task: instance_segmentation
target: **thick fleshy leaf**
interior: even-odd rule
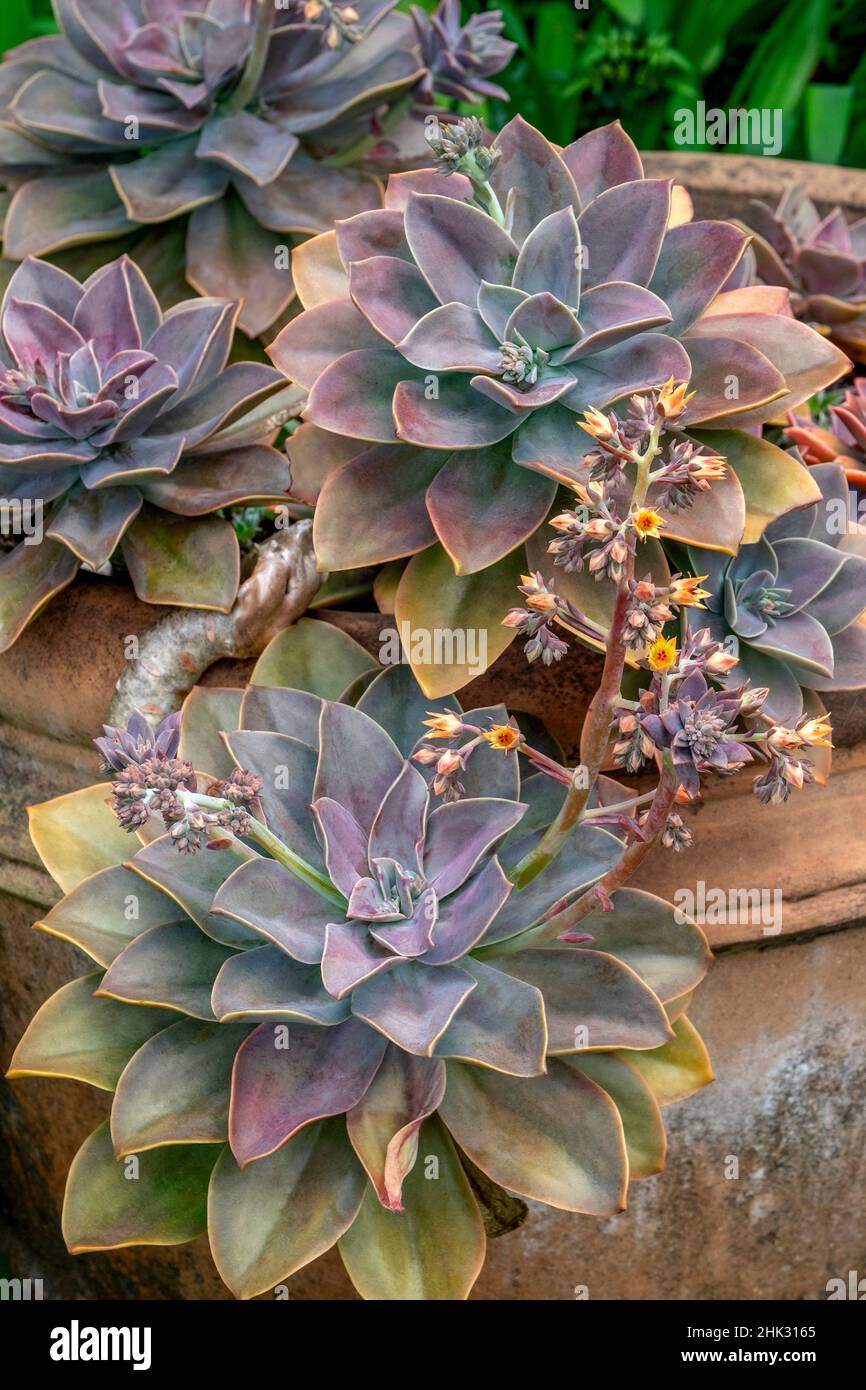
[[[469,958],[461,963],[476,981],[476,986],[436,1044],[435,1053],[438,1057],[464,1060],[514,1076],[533,1077],[544,1074],[547,1045],[547,1031],[544,1002],[541,993],[532,983],[514,977],[479,961]]]
[[[818,489],[810,471],[784,450],[771,443],[740,430],[703,430],[694,431],[694,438],[708,449],[723,456],[742,486],[746,507],[745,527],[742,544],[751,544],[757,541],[769,522],[783,514],[817,500]]]
[[[335,625],[312,619],[303,618],[273,638],[252,670],[251,683],[258,686],[288,687],[330,700],[336,700],[353,680],[376,664],[362,647]]]
[[[663,1170],[666,1151],[666,1135],[659,1107],[649,1086],[634,1067],[625,1060],[625,1054],[617,1056],[601,1052],[565,1059],[567,1065],[586,1076],[605,1091],[617,1106],[624,1129],[630,1181],[646,1177]]]
[[[219,970],[232,953],[230,949],[208,937],[191,922],[177,922],[152,928],[138,937],[115,958],[99,986],[98,994],[140,1005],[153,1005],[188,1014],[195,1018],[214,1021],[210,1000],[214,981]]]
[[[318,732],[322,703],[319,697],[302,690],[254,684],[250,684],[242,693],[241,707],[237,725],[241,729],[288,734],[313,748],[318,748]]]
[[[261,944],[255,933],[228,920],[211,914],[211,907],[216,892],[239,865],[258,858],[255,852],[236,840],[218,852],[203,852],[181,857],[169,835],[163,835],[140,850],[126,865],[145,881],[157,886],[183,909],[183,915],[190,917],[204,932],[215,940],[231,947],[242,947]]]
[[[499,402],[485,398],[473,384],[490,383],[492,378],[480,376],[467,379],[465,375],[455,374],[438,377],[432,374],[423,380],[401,380],[393,393],[393,417],[399,439],[423,448],[442,449],[480,448],[495,443],[513,433],[520,423],[520,416]],[[421,369],[406,367],[403,376],[418,376]]]
[[[559,360],[559,350],[566,350],[580,338],[581,326],[574,311],[561,300],[549,292],[537,292],[517,304],[510,316],[500,337],[508,341],[524,339],[532,346],[557,353],[554,363]]]
[[[240,575],[240,559],[237,539],[231,524],[222,518],[208,516],[190,520],[147,505],[123,537],[123,552],[137,595],[146,602],[204,608],[225,612],[230,610],[237,594]]]
[[[197,160],[195,152],[198,136],[180,138],[146,156],[128,163],[111,166],[110,173],[118,195],[130,220],[140,223],[160,222],[219,198],[230,182],[228,172],[214,163]]]
[[[672,1037],[664,1010],[653,992],[629,966],[600,950],[578,949],[564,946],[522,952],[496,959],[495,966],[537,987],[543,996],[549,1031],[548,1050],[552,1054],[620,1047],[647,1049],[659,1046]]]
[[[186,457],[180,467],[167,477],[154,477],[140,484],[140,489],[146,500],[166,510],[184,516],[199,516],[246,502],[284,502],[289,492],[290,480],[288,461],[285,454],[268,445],[252,445],[233,447],[228,452],[220,440],[220,449],[213,453],[201,452]]]
[[[131,941],[152,927],[176,921],[183,915],[172,898],[124,866],[118,865],[96,871],[64,896],[35,927],[78,946],[102,966],[108,966]]]
[[[366,923],[356,921],[330,922],[326,930],[324,950],[321,963],[322,980],[328,992],[337,1000],[343,1000],[360,984],[402,964],[402,957],[378,944],[371,936]]]
[[[525,561],[521,550],[517,549],[478,575],[457,576],[445,548],[437,544],[415,556],[404,571],[397,593],[395,617],[401,634],[406,630],[412,639],[408,648],[412,669],[424,694],[435,697],[448,695],[482,673],[512,642],[515,630],[503,627],[502,620],[514,602],[514,593]],[[428,642],[414,640],[411,635],[438,632],[451,635],[445,648],[437,653]]]
[[[500,349],[476,308],[460,301],[434,307],[422,317],[413,318],[411,329],[397,344],[398,351],[412,364],[427,371],[446,371],[497,372],[501,370]]]
[[[115,1153],[119,1158],[167,1144],[194,1144],[223,1143],[226,1139],[232,1063],[236,1051],[250,1030],[243,1024],[217,1025],[190,1019],[173,1024],[141,1047],[125,1068],[117,1086],[111,1114],[111,1132]]]
[[[634,971],[664,1004],[694,988],[706,974],[712,958],[702,931],[670,904],[651,894],[635,889],[619,889],[613,899],[615,911],[607,913],[596,911],[587,920],[586,930],[592,934],[591,953],[604,952],[622,961]]]
[[[266,938],[303,964],[317,964],[321,958],[327,921],[339,908],[276,861],[257,857],[234,871],[220,888],[213,900],[213,914],[240,922],[260,936]]]
[[[349,300],[333,300],[316,306],[290,321],[268,348],[268,354],[273,362],[288,378],[309,389],[325,369],[337,358],[347,352],[384,346],[380,337],[356,307]]]
[[[319,565],[332,571],[383,563],[421,550],[433,542],[436,535],[425,500],[425,489],[431,484],[449,455],[443,452],[419,449],[411,445],[382,445],[368,449],[329,474],[321,488],[314,518],[314,544]]]
[[[310,1125],[275,1153],[241,1169],[229,1151],[224,1152],[214,1170],[208,1201],[208,1226],[213,1258],[222,1279],[238,1298],[251,1298],[282,1282],[332,1246],[354,1220],[367,1185],[364,1172],[351,1149],[341,1117]]]
[[[670,312],[665,302],[651,291],[622,281],[603,284],[587,291],[581,298],[580,318],[583,334],[575,345],[556,355],[552,361],[566,363],[577,361],[591,353],[603,350],[622,340],[656,327],[667,325],[670,321]]]
[[[292,254],[292,272],[295,285],[300,301],[307,309],[334,299],[348,298],[348,275],[339,254],[336,233],[332,230],[312,237],[295,247]]]
[[[392,398],[399,383],[418,374],[393,348],[384,347],[349,350],[335,360],[319,375],[311,392],[303,417],[329,431],[375,442],[393,443],[397,440],[392,404]]]
[[[378,1070],[386,1047],[386,1039],[353,1017],[329,1029],[303,1024],[262,1023],[242,1045],[235,1059],[229,1125],[231,1149],[240,1166],[273,1153],[312,1121],[344,1113],[358,1103]]]
[[[240,730],[226,734],[226,743],[238,766],[261,777],[263,785],[259,798],[267,825],[288,847],[316,869],[321,871],[324,862],[309,811],[316,771],[317,756],[313,748],[288,734]]]
[[[670,181],[648,179],[618,185],[603,192],[584,209],[578,219],[579,232],[585,251],[583,282],[587,288],[616,279],[647,287],[654,273],[667,227],[670,210]]]
[[[108,488],[92,493],[80,487],[69,493],[46,531],[46,535],[63,543],[80,561],[85,562],[94,570],[98,570],[107,563],[128,527],[134,520],[142,505],[141,495],[135,487],[122,488]]]
[[[581,240],[573,207],[567,206],[540,219],[522,245],[512,279],[509,283],[531,295],[547,292],[566,305],[577,307],[580,297]]]
[[[228,777],[234,769],[235,764],[221,735],[221,731],[232,731],[238,726],[242,691],[234,688],[196,686],[188,695],[183,706],[178,756],[190,762],[194,768],[216,779]]]
[[[297,137],[286,130],[256,116],[249,111],[240,111],[230,115],[215,115],[205,123],[195,154],[200,159],[212,160],[227,167],[230,171],[244,174],[260,185],[265,185],[278,177],[298,145]]]
[[[50,174],[24,183],[13,196],[5,220],[5,253],[8,258],[21,259],[29,255],[38,256],[65,246],[124,235],[134,230],[107,170],[56,175]]]
[[[429,817],[424,848],[423,868],[426,879],[435,889],[440,899],[452,893],[462,885],[479,863],[520,820],[526,809],[525,804],[492,797],[466,798],[438,806]]]
[[[351,295],[369,325],[372,339],[379,334],[394,344],[404,339],[416,323],[437,306],[437,301],[419,269],[413,264],[396,256],[378,255],[352,264],[349,279]]]
[[[418,1151],[418,1136],[421,1125],[438,1107],[445,1090],[445,1065],[440,1061],[410,1055],[393,1046],[389,1046],[374,1080],[362,1099],[347,1115],[347,1128],[350,1140],[372,1183],[382,1206],[394,1211],[404,1211],[402,1199],[403,1182],[414,1166]]]
[[[621,857],[622,847],[619,841],[605,830],[582,826],[575,831],[555,859],[523,888],[513,892],[496,918],[484,941],[484,946],[510,937],[538,921],[555,904],[562,902],[597,881]],[[519,826],[516,834],[499,854],[507,872],[539,841],[540,831],[521,838]]]
[[[723,287],[739,261],[748,242],[747,234],[729,223],[714,221],[698,221],[671,228],[664,238],[656,267],[649,288],[667,304],[673,317],[668,331],[678,336],[694,323]]]
[[[126,1164],[115,1159],[107,1120],[86,1140],[73,1161],[68,1176],[62,1216],[63,1235],[71,1253],[116,1249],[133,1245],[179,1245],[195,1238],[206,1230],[206,1203],[209,1178],[222,1147],[215,1145],[171,1145],[146,1152],[139,1158],[136,1181],[130,1181]]]
[[[605,408],[625,396],[660,385],[671,376],[676,380],[689,380],[691,376],[690,362],[684,347],[677,341],[661,333],[646,332],[596,353],[580,364],[577,386],[564,402],[571,410],[584,411],[589,407]]]
[[[628,1170],[623,1128],[616,1106],[602,1089],[554,1058],[547,1075],[528,1079],[458,1062],[448,1062],[446,1092],[439,1113],[458,1144],[480,1169],[509,1190],[561,1209],[596,1215],[611,1215],[625,1208]]]
[[[750,638],[750,645],[761,652],[785,661],[791,660],[798,666],[824,677],[831,677],[834,672],[834,657],[832,643],[824,628],[806,612],[792,614]]]
[[[556,482],[539,474],[523,473],[514,467],[510,438],[490,448],[453,453],[426,490],[426,504],[438,537],[452,560],[457,574],[470,574],[486,568],[508,554],[543,524],[553,502],[556,490]]]
[[[384,797],[371,827],[369,842],[369,854],[371,869],[376,858],[392,858],[410,872],[420,867],[420,854],[423,843],[428,811],[428,790],[426,781],[416,767],[407,761]]]
[[[389,736],[364,713],[350,706],[328,703],[323,708],[320,724],[320,753],[313,798],[330,797],[351,812],[365,833],[369,832],[385,794],[402,770],[403,760]]]
[[[352,1282],[365,1299],[384,1301],[450,1301],[466,1299],[483,1265],[486,1243],[481,1216],[452,1141],[441,1122],[433,1116],[423,1124],[419,1141],[419,1159],[404,1184],[404,1211],[386,1211],[369,1186],[357,1217],[339,1243],[340,1252]]]
[[[58,592],[74,579],[80,564],[79,558],[63,543],[47,539],[37,546],[21,544],[0,557],[0,651],[5,651],[13,644],[27,625]]]
[[[542,218],[569,205],[577,213],[581,210],[577,189],[563,158],[541,133],[517,115],[499,132],[495,144],[500,155],[491,175],[491,183],[504,208],[511,196],[512,209],[512,234],[519,245]]]
[[[441,902],[438,908],[438,916],[433,932],[433,944],[423,957],[426,964],[442,964],[460,960],[479,942],[511,891],[511,884],[505,876],[497,859],[493,857],[485,862],[480,870],[463,885],[460,893]]]
[[[292,300],[295,288],[291,271],[285,263],[285,241],[261,225],[253,218],[239,198],[231,195],[193,209],[187,229],[185,274],[191,285],[203,296],[226,294],[244,300],[239,315],[239,326],[249,337],[256,337],[265,332]]]
[[[366,714],[388,732],[403,756],[408,758],[415,747],[422,730],[422,723],[431,709],[434,714],[454,707],[454,701],[433,701],[423,694],[408,664],[387,665],[375,678],[359,700],[356,707]]]
[[[675,1040],[649,1052],[625,1052],[615,1054],[634,1067],[649,1086],[658,1104],[662,1106],[687,1098],[713,1080],[713,1074],[707,1049],[695,1028],[684,1015],[673,1024]]]
[[[339,221],[335,231],[336,246],[341,263],[347,275],[352,264],[380,257],[393,257],[411,264],[411,254],[404,232],[402,209],[379,208]]]
[[[351,999],[353,1015],[366,1023],[403,1049],[417,1055],[431,1057],[438,1041],[468,995],[475,989],[476,980],[467,970],[455,965],[429,967],[414,961],[406,961],[396,970],[381,972],[355,989]]]
[[[310,808],[315,819],[324,853],[324,859],[330,879],[340,892],[348,899],[360,880],[368,876],[370,869],[367,860],[367,848],[368,836],[351,813],[338,802],[328,797],[322,797],[311,804]]]
[[[36,1076],[62,1077],[85,1082],[106,1091],[113,1090],[123,1069],[142,1044],[169,1025],[175,1016],[162,1009],[136,1009],[112,999],[97,997],[93,994],[103,978],[100,971],[72,981],[53,994],[37,1011],[16,1048],[7,1072],[7,1077]]]
[[[111,783],[101,783],[28,807],[30,835],[42,863],[64,892],[69,892],[85,879],[98,871],[118,864],[128,857],[133,840],[117,823],[108,806],[112,788]]]
[[[340,1022],[349,1016],[349,1004],[334,999],[323,987],[320,969],[316,966],[300,964],[274,945],[266,945],[240,953],[226,961],[215,980],[212,993],[212,1009],[220,1022],[237,1019],[297,1021],[328,1025]]]
[[[617,120],[590,131],[562,150],[562,158],[573,178],[584,206],[608,188],[616,185],[641,179],[643,175],[643,166],[637,149]]]
[[[517,248],[509,235],[477,208],[447,197],[412,193],[408,199],[404,217],[405,234],[416,262],[440,302],[459,301],[474,308],[481,281],[510,285],[517,258]]]

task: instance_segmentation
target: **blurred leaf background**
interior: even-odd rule
[[[464,15],[497,8],[504,14],[506,35],[520,46],[509,68],[496,80],[509,91],[509,103],[491,102],[487,118],[496,129],[517,111],[561,145],[587,130],[618,117],[640,148],[724,148],[715,146],[677,146],[675,112],[703,100],[708,108],[780,109],[783,114],[781,155],[796,158],[866,167],[866,3],[862,0],[586,0],[586,9],[568,0],[463,0]],[[754,153],[754,146],[728,145],[727,152]],[[423,0],[425,9],[434,10],[437,0]]]
[[[783,156],[866,167],[866,2],[862,0],[576,0],[463,0],[463,15],[498,9],[504,14],[507,36],[519,44],[519,52],[499,80],[509,93],[509,101],[489,103],[488,121],[498,128],[517,111],[562,145],[589,128],[618,117],[641,148],[675,148],[676,111],[704,100],[708,108],[782,109],[783,115]],[[54,30],[50,0],[0,0],[0,46],[4,51],[27,38]],[[428,11],[436,8],[437,0],[419,0]],[[750,152],[751,146],[730,146],[730,152]]]

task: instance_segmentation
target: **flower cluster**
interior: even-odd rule
[[[828,717],[803,718],[793,730],[782,726],[773,726],[766,735],[763,748],[768,759],[768,767],[753,783],[755,794],[763,804],[787,802],[792,789],[799,789],[814,778],[812,760],[801,756],[805,748],[832,748],[832,728]]]

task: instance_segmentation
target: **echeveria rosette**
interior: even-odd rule
[[[268,0],[53,0],[60,33],[15,48],[0,69],[0,107],[5,119],[0,145],[0,177],[14,193],[5,222],[5,255],[14,259],[132,233],[188,215],[185,275],[202,294],[231,294],[244,300],[240,326],[252,336],[262,332],[278,317],[294,295],[282,242],[331,227],[335,219],[380,205],[380,187],[369,168],[404,167],[397,132],[384,139],[389,119],[419,82],[438,87],[419,55],[416,29],[408,15],[392,13],[397,0],[276,4]],[[508,52],[491,51],[469,24],[454,49],[433,42],[433,58],[446,79],[459,80],[462,60],[469,64],[468,85],[507,62]]]
[[[791,185],[784,191],[775,209],[760,201],[751,201],[743,221],[754,234],[752,246],[757,277],[766,284],[790,289],[792,305],[797,316],[818,326],[856,360],[866,361],[866,217],[849,224],[838,206],[823,217],[803,189]]]
[[[769,524],[758,543],[743,546],[733,559],[711,552],[691,553],[691,565],[709,574],[704,586],[712,592],[706,603],[707,611],[687,610],[692,629],[708,626],[714,639],[733,649],[740,659],[729,680],[735,685],[747,678],[753,686],[770,688],[762,711],[778,723],[792,726],[803,712],[804,691],[828,692],[866,688],[866,558],[858,530],[849,526],[849,497],[844,470],[837,463],[813,466],[811,473],[821,490],[821,501],[795,510]]]
[[[748,432],[841,375],[848,361],[836,348],[793,317],[783,295],[747,287],[721,292],[747,245],[747,234],[724,222],[677,222],[668,181],[644,178],[638,153],[618,124],[598,129],[560,152],[518,117],[496,137],[490,183],[505,218],[477,205],[469,177],[430,170],[396,175],[389,182],[384,209],[349,218],[296,253],[295,272],[305,312],[289,323],[269,349],[275,363],[310,393],[302,424],[289,446],[295,495],[316,503],[315,542],[322,567],[334,570],[413,556],[398,590],[398,612],[420,627],[419,605],[434,586],[444,594],[441,626],[497,627],[509,604],[503,593],[523,565],[516,549],[544,525],[559,483],[581,478],[581,459],[592,443],[577,427],[581,414],[674,379],[691,385],[687,429],[713,428],[713,447],[731,461],[726,477],[689,510],[669,519],[665,535],[734,552],[747,529],[809,498],[809,484],[779,450]],[[418,670],[426,689],[443,694],[445,674]]]
[[[829,430],[814,421],[808,413],[803,414],[791,413],[786,429],[787,436],[793,441],[808,464],[839,462],[844,468],[849,482],[861,491],[866,490],[866,377],[856,377],[846,389],[842,401],[829,407]]]
[[[187,1241],[207,1229],[219,1273],[237,1296],[250,1297],[281,1282],[335,1243],[364,1298],[447,1299],[467,1297],[484,1259],[485,1234],[518,1224],[522,1207],[501,1188],[568,1210],[604,1215],[623,1208],[628,1181],[660,1170],[665,1148],[659,1105],[685,1096],[711,1079],[706,1052],[682,1013],[709,960],[702,934],[648,893],[619,892],[615,911],[588,920],[592,941],[496,956],[495,948],[605,871],[622,847],[608,831],[583,826],[561,857],[519,894],[504,873],[538,837],[565,791],[538,773],[520,784],[516,758],[483,748],[472,757],[464,800],[437,806],[409,755],[429,705],[405,667],[390,667],[369,682],[369,656],[336,629],[304,619],[266,650],[240,705],[240,728],[217,737],[226,692],[199,690],[183,712],[179,753],[205,763],[201,785],[226,772],[226,752],[263,777],[262,806],[270,828],[332,883],[328,900],[247,842],[181,857],[165,836],[140,847],[109,816],[105,784],[34,808],[31,829],[40,855],[67,894],[40,925],[93,956],[96,972],[59,990],[41,1009],[16,1050],[12,1075],[72,1076],[114,1092],[110,1120],[87,1139],[70,1169],[63,1228],[71,1251]],[[321,698],[315,668],[323,659],[326,683],[334,670],[366,676],[358,705]],[[128,1183],[118,1158],[138,1154],[138,1182]],[[503,719],[504,710],[474,711],[475,720]],[[508,1223],[491,1226],[490,1199]]]
[[[283,454],[272,446],[280,427],[280,408],[292,394],[280,374],[262,362],[227,364],[239,305],[216,299],[188,300],[163,314],[143,273],[125,256],[96,271],[84,284],[47,262],[29,258],[13,273],[0,309],[0,491],[4,497],[43,507],[43,540],[36,545],[26,538],[0,558],[0,648],[11,644],[34,614],[86,564],[100,570],[120,545],[139,596],[148,601],[228,610],[235,599],[239,577],[239,548],[230,522],[211,514],[242,500],[278,500],[286,494],[288,475]]]

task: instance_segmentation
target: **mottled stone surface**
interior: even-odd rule
[[[862,1140],[862,1099],[866,1085],[866,1021],[862,1004],[866,979],[866,928],[832,933],[813,941],[722,953],[690,1011],[712,1054],[717,1081],[694,1098],[666,1110],[669,1146],[666,1172],[633,1186],[628,1212],[605,1221],[536,1209],[523,1229],[490,1243],[487,1264],[472,1296],[489,1300],[564,1300],[585,1284],[592,1299],[823,1298],[827,1278],[866,1268],[862,1214],[866,1190],[866,1160]],[[47,1298],[211,1299],[228,1297],[211,1264],[205,1239],[172,1250],[144,1248],[69,1258],[60,1238],[59,1217],[66,1170],[77,1148],[106,1112],[108,1097],[76,1083],[24,1078],[2,1086],[4,1197],[1,1243],[15,1275],[44,1278]],[[7,985],[0,998],[4,1067],[16,1037],[40,1002],[85,965],[75,948],[30,930],[31,908],[0,898],[2,973]],[[355,1296],[334,1252],[289,1281],[294,1298],[336,1300]],[[739,1177],[726,1178],[732,1158],[738,1161]]]
[[[748,199],[776,202],[786,184],[796,183],[804,187],[823,211],[839,204],[854,220],[866,211],[866,171],[771,157],[663,151],[652,151],[642,155],[646,176],[656,178],[673,178],[687,188],[692,196],[697,216],[705,218],[741,217]]]

